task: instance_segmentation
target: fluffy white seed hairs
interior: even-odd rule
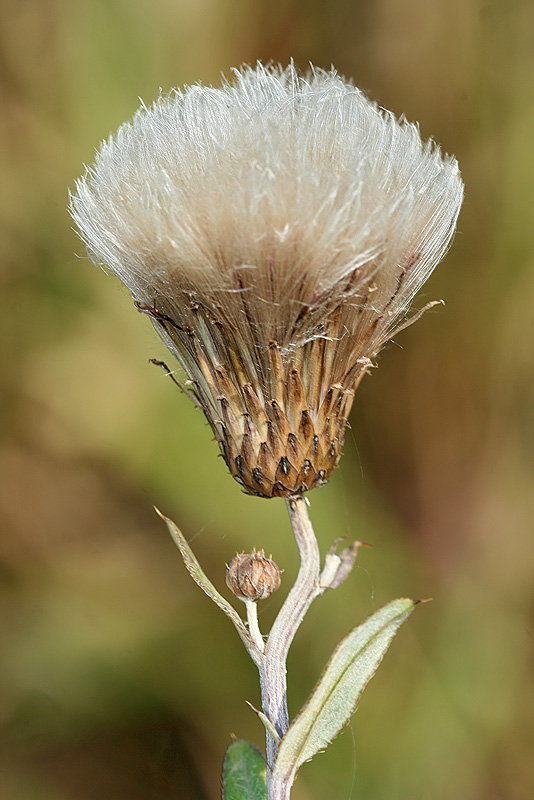
[[[313,69],[302,77],[294,67],[258,66],[235,70],[233,80],[215,88],[196,85],[160,98],[150,109],[143,107],[102,145],[93,167],[77,183],[70,210],[92,259],[117,275],[130,290],[139,309],[151,315],[155,326],[188,375],[190,391],[206,415],[232,474],[248,492],[268,496],[299,493],[325,481],[340,458],[344,428],[356,385],[383,344],[400,328],[413,297],[448,249],[464,194],[456,160],[442,155],[435,144],[422,142],[416,125],[396,120],[336,73]]]

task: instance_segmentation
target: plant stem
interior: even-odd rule
[[[300,566],[296,580],[272,626],[259,667],[263,711],[272,723],[282,739],[289,725],[287,702],[286,664],[289,649],[297,630],[313,600],[319,594],[320,556],[318,545],[308,514],[306,502],[302,495],[290,497],[286,501],[293,531],[300,555]],[[270,779],[270,773],[276,757],[278,745],[268,732],[266,738],[266,750],[268,769],[268,800],[286,800],[289,796],[290,786],[275,786]]]
[[[247,617],[249,632],[260,653],[263,653],[264,649],[264,641],[258,623],[257,604],[255,600],[247,599],[246,601]]]

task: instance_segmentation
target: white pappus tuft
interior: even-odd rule
[[[294,67],[258,66],[235,70],[233,80],[215,88],[196,85],[160,98],[151,108],[143,107],[101,146],[94,164],[78,182],[69,208],[92,259],[121,278],[185,370],[193,396],[205,412],[231,472],[248,492],[264,496],[296,494],[326,481],[340,458],[345,424],[356,385],[383,344],[404,324],[411,300],[444,255],[452,239],[464,192],[456,160],[442,155],[436,144],[422,142],[417,125],[395,119],[334,71],[313,69],[303,77]]]

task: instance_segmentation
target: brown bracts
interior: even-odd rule
[[[368,358],[355,356],[348,364],[337,359],[339,313],[332,314],[332,321],[322,322],[316,336],[295,351],[283,353],[279,344],[272,340],[254,354],[240,348],[223,323],[196,304],[191,308],[187,326],[175,323],[169,315],[158,311],[155,303],[149,306],[138,301],[137,308],[151,317],[156,327],[171,349],[182,350],[186,342],[191,354],[189,379],[185,388],[203,411],[211,427],[230,472],[247,493],[265,497],[297,495],[327,482],[341,457],[345,428],[357,385],[372,363]]]

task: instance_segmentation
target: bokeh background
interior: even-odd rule
[[[336,67],[383,105],[413,120],[459,159],[467,186],[455,244],[416,302],[446,300],[388,347],[358,391],[342,465],[328,487],[311,494],[311,511],[323,552],[338,535],[370,542],[348,583],[317,601],[296,639],[289,662],[290,710],[296,713],[340,637],[379,605],[399,595],[435,598],[409,619],[366,692],[350,727],[325,753],[303,768],[294,789],[295,800],[525,800],[534,796],[534,252],[533,248],[534,6],[525,0],[2,0],[0,33],[1,127],[1,244],[0,643],[0,796],[9,800],[172,800],[217,800],[220,766],[232,733],[263,746],[263,729],[243,700],[259,703],[256,672],[230,624],[189,579],[166,529],[151,509],[154,503],[181,525],[208,574],[224,592],[224,563],[238,550],[263,547],[283,566],[286,589],[297,571],[297,557],[282,501],[250,498],[228,476],[203,418],[148,359],[166,357],[146,318],[136,313],[124,288],[88,263],[66,215],[67,189],[92,159],[95,146],[144,102],[183,82],[216,83],[232,66],[259,59]],[[266,630],[280,602],[275,596],[260,610]]]

